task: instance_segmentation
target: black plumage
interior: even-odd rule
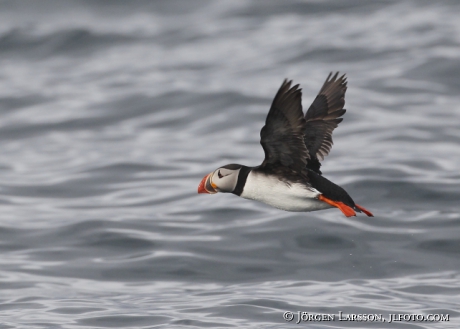
[[[285,80],[278,91],[273,101],[264,126],[261,131],[261,144],[265,152],[265,159],[259,169],[274,170],[273,165],[279,165],[288,168],[296,174],[306,174],[305,167],[321,175],[320,163],[329,153],[333,143],[332,136],[333,131],[343,119],[341,117],[346,111],[343,107],[345,103],[344,99],[347,88],[347,83],[345,75],[338,77],[338,72],[333,75],[330,73],[315,99],[304,116],[301,101],[302,94],[298,84],[291,88],[292,81]]]
[[[342,202],[348,206],[355,209],[356,211],[361,212],[360,210],[355,208],[355,203],[348,193],[344,189],[338,185],[330,181],[322,175],[318,174],[313,171],[309,171],[308,178],[309,178],[309,182],[312,186],[321,191],[323,195],[332,200]]]
[[[320,169],[320,162],[329,153],[333,143],[332,138],[332,132],[342,120],[341,116],[347,111],[343,108],[345,102],[344,98],[347,87],[347,83],[345,75],[338,77],[338,72],[333,75],[330,73],[315,99],[304,116],[301,101],[302,94],[298,84],[291,88],[292,81],[285,80],[278,91],[273,101],[264,126],[261,131],[261,144],[265,153],[265,159],[259,167],[253,168],[257,171],[270,175],[275,175],[287,183],[294,182],[302,182],[316,188],[325,196],[333,200],[342,202],[354,209],[355,203],[345,190],[322,176]]]
[[[306,167],[309,156],[304,140],[304,134],[306,123],[303,113],[301,102],[302,94],[298,84],[291,88],[292,81],[285,80],[281,86],[274,99],[266,119],[266,122],[260,133],[261,138],[260,142],[265,152],[265,158],[259,169],[271,172],[282,167],[284,171],[299,175],[306,176]]]
[[[338,79],[338,71],[334,76],[330,73],[317,96],[306,113],[305,118],[306,121],[304,141],[309,154],[308,168],[320,174],[320,163],[329,153],[333,143],[332,138],[332,132],[344,118],[339,118],[347,111],[343,109],[345,102],[345,93],[347,89],[347,82],[344,74]]]

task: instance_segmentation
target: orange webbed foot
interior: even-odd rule
[[[339,208],[346,217],[356,216],[356,214],[354,210],[350,207],[341,202],[335,201],[332,200],[327,198],[322,195],[321,194],[318,198],[319,200],[327,203],[331,205],[332,206]]]
[[[362,211],[364,213],[368,216],[370,217],[374,217],[374,215],[368,210],[361,206],[357,204],[355,204],[355,207]]]

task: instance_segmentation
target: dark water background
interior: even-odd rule
[[[0,1],[0,328],[459,328],[460,310],[460,2],[452,1],[66,1]],[[335,132],[335,146],[322,167],[325,176],[346,188],[356,201],[373,211],[376,217],[346,218],[336,209],[312,213],[288,213],[230,195],[196,195],[199,179],[218,166],[233,162],[256,166],[264,159],[258,136],[273,96],[285,76],[302,85],[305,108],[310,104],[330,70],[346,72],[349,80],[345,120]],[[283,320],[284,311],[318,313],[366,313],[450,314],[450,322],[310,322],[297,325]]]

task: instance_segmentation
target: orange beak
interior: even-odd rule
[[[212,173],[207,175],[201,180],[201,181],[198,187],[198,193],[214,194],[217,193],[216,188],[217,186],[211,182],[210,181],[210,177]]]

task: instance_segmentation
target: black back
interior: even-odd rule
[[[355,204],[353,200],[345,190],[339,186],[330,181],[321,175],[309,169],[308,173],[309,181],[312,186],[313,187],[322,193],[325,197],[335,201],[338,201],[342,202],[350,207],[354,208]]]

